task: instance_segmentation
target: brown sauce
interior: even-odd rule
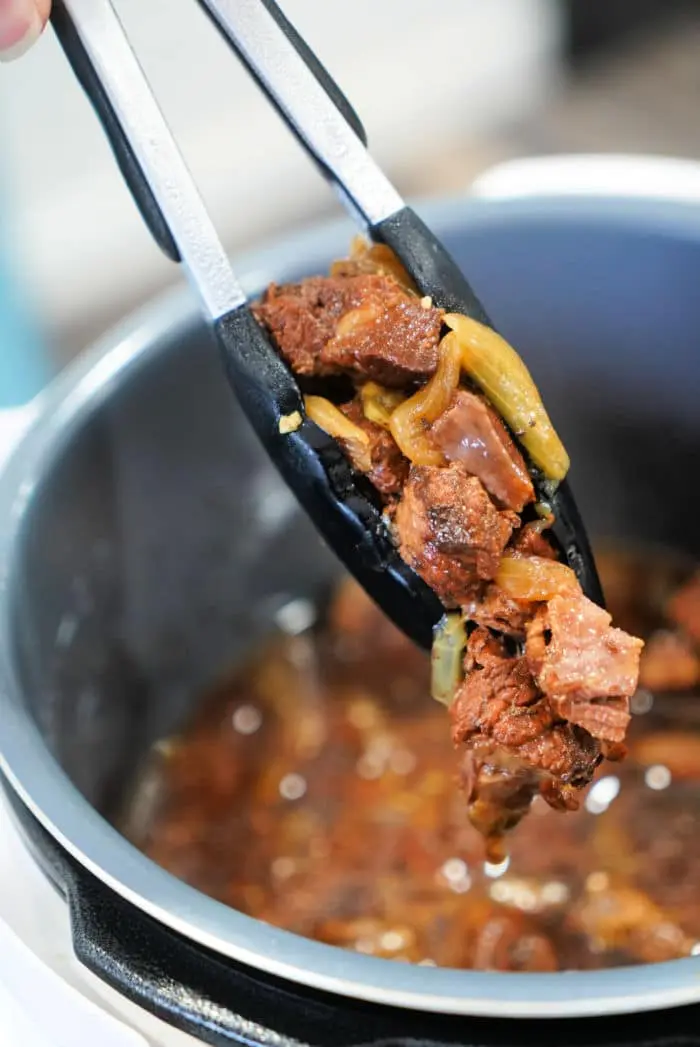
[[[498,867],[484,863],[484,840],[469,823],[445,710],[429,698],[429,663],[348,582],[323,623],[292,636],[279,631],[266,648],[204,699],[193,721],[180,737],[162,742],[154,753],[124,831],[154,861],[205,893],[254,917],[330,944],[400,961],[463,968],[540,971],[595,968],[672,959],[700,951],[700,687],[656,695],[642,688],[633,699],[628,758],[621,764],[604,763],[578,812],[561,814],[537,797],[531,813],[511,835],[509,859]],[[688,571],[669,560],[614,556],[599,559],[612,614],[622,627],[646,636],[665,626],[661,609]]]

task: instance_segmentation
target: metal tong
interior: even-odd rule
[[[302,395],[294,377],[253,316],[204,205],[111,0],[55,0],[51,20],[60,43],[105,130],[125,180],[155,240],[171,260],[183,263],[219,343],[228,379],[242,407],[278,469],[331,548],[389,617],[417,643],[427,648],[444,610],[431,589],[401,560],[382,520],[381,508],[365,480],[351,468],[335,441],[305,417]],[[273,0],[198,0],[371,239],[392,248],[423,294],[448,311],[462,313],[493,327],[479,300],[451,256],[412,209],[408,207],[369,154],[363,125],[342,92]],[[602,593],[586,532],[568,484],[564,481],[554,493],[544,492],[556,516],[554,535],[569,566],[574,569],[585,593],[602,606]],[[291,431],[287,420],[300,418],[301,424]]]

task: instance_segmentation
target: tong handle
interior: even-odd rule
[[[167,222],[159,206],[113,107],[82,41],[62,0],[54,0],[51,15],[51,23],[61,47],[77,79],[94,108],[114,154],[117,164],[143,219],[157,244],[171,261],[180,262],[180,254]]]
[[[358,114],[338,85],[306,42],[287,18],[274,0],[259,0],[271,16],[347,122],[364,145],[367,145],[367,134]],[[209,7],[205,6],[205,10],[219,30],[225,35],[220,24]],[[274,105],[279,108],[275,97],[268,94]],[[257,82],[267,92],[264,84],[256,77]]]
[[[211,219],[111,0],[54,0],[52,19],[58,38],[105,131],[135,201],[158,245],[173,261],[181,261],[209,319],[214,320],[246,302],[246,296],[237,281]]]

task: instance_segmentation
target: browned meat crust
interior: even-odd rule
[[[445,468],[428,466],[412,467],[395,515],[394,524],[401,555],[434,590],[446,606],[459,606],[469,601],[480,581],[490,579],[495,575],[501,556],[517,522],[515,514],[498,511],[489,498],[481,482],[457,463]]]
[[[420,299],[403,291],[391,277],[380,275],[359,275],[344,277],[314,277],[296,285],[270,286],[256,308],[256,316],[269,328],[286,360],[298,375],[315,375],[349,371],[371,378],[385,385],[399,387],[433,373],[437,363],[437,350],[442,321],[442,311],[421,303]]]

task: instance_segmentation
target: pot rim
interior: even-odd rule
[[[465,971],[407,965],[347,952],[270,926],[221,904],[167,873],[125,840],[80,794],[49,751],[23,702],[11,650],[11,597],[16,544],[36,490],[69,439],[126,379],[164,350],[176,331],[184,331],[197,317],[196,301],[189,293],[169,293],[119,326],[65,371],[41,397],[42,412],[18,446],[0,481],[0,720],[2,727],[0,766],[14,790],[47,831],[84,867],[133,905],[194,942],[251,967],[315,989],[382,1004],[431,1012],[511,1018],[575,1017],[627,1013],[676,1006],[700,1000],[700,956],[660,964],[595,971],[528,974]],[[528,221],[533,217],[556,222],[566,216],[647,229],[700,241],[700,211],[687,200],[650,198],[531,197],[527,199],[477,200],[464,197],[445,199],[418,208],[439,234],[458,218],[464,224],[473,213],[481,222]],[[282,257],[328,255],[347,239],[353,228],[348,222],[332,222],[286,238],[236,262],[250,291],[272,279]]]

